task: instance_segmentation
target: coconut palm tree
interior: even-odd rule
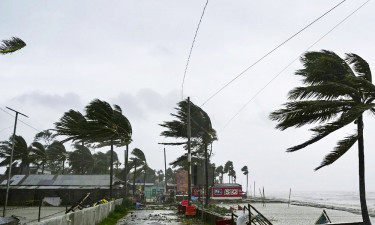
[[[208,203],[209,198],[208,185],[208,166],[209,164],[208,147],[213,141],[217,140],[216,131],[212,128],[212,124],[210,118],[206,112],[191,102],[190,103],[191,139],[192,155],[199,154],[204,156],[205,162],[205,178],[206,182],[205,186],[206,200],[206,206]],[[167,129],[161,133],[161,136],[187,140],[188,113],[189,103],[187,99],[178,103],[178,107],[176,107],[177,113],[175,114],[171,114],[176,120],[169,121],[165,121],[161,126]],[[182,141],[184,142],[160,143],[166,145],[184,145],[184,147],[187,151],[187,141]],[[177,159],[172,163],[177,163],[183,160],[187,160],[187,153]]]
[[[68,160],[69,156],[68,152],[67,152],[65,147],[62,142],[57,141],[53,141],[46,149],[47,160],[48,159],[47,163],[50,169],[55,173],[60,173],[64,174],[65,172],[65,162]]]
[[[233,174],[233,162],[231,161],[227,161],[224,166],[224,173],[228,173],[228,178],[230,184],[231,179],[230,179]]]
[[[13,161],[17,161],[20,162],[20,173],[28,172],[30,164],[35,162],[36,158],[33,155],[34,150],[35,150],[33,145],[28,146],[25,140],[22,136],[15,135],[15,143],[13,157]],[[9,141],[4,141],[0,142],[0,158],[3,158],[3,161],[0,162],[0,166],[4,166],[9,165],[10,160],[10,156],[12,149],[13,138],[11,137],[10,136]]]
[[[2,45],[0,45],[0,54],[7,54],[12,53],[26,46],[26,43],[22,40],[21,39],[16,37],[12,37],[11,39],[7,40],[2,40]]]
[[[110,104],[104,101],[98,100],[100,99],[95,99],[86,106],[87,130],[88,130],[87,135],[89,142],[95,142],[99,143],[99,147],[107,146],[111,146],[110,173],[110,198],[112,198],[112,191],[113,169],[113,149],[114,145],[118,147],[122,146],[127,145],[131,142],[132,130],[131,124],[127,118],[122,114],[122,110],[118,105],[114,105],[112,109]],[[127,167],[127,161],[125,166]],[[127,171],[127,168],[124,169]],[[125,179],[125,183],[127,182]]]
[[[32,145],[32,153],[34,160],[33,160],[35,164],[42,167],[42,174],[44,174],[45,166],[46,162],[47,164],[48,159],[46,151],[45,146],[38,142],[33,142]]]
[[[222,165],[221,165],[217,167],[215,171],[217,173],[221,175],[219,179],[220,179],[220,182],[222,185],[223,181],[224,169]]]
[[[247,166],[243,166],[241,170],[246,177],[246,195],[248,192],[248,173],[249,175],[248,167]]]
[[[314,133],[311,139],[303,143],[290,148],[286,151],[291,152],[299,150],[322,139],[337,130],[351,124],[355,124],[357,129],[354,133],[339,141],[333,151],[328,154],[316,170],[333,163],[343,155],[358,141],[359,173],[359,188],[362,216],[364,224],[371,224],[368,213],[366,201],[365,182],[364,148],[363,139],[363,113],[367,111],[375,114],[375,105],[373,102],[375,98],[375,87],[372,83],[371,71],[367,62],[358,55],[350,53],[346,55],[345,60],[333,52],[324,50],[320,52],[307,52],[301,59],[304,68],[296,71],[296,75],[302,76],[303,82],[305,86],[295,88],[289,92],[288,97],[290,101],[286,103],[284,108],[275,111],[270,114],[270,118],[278,122],[276,128],[282,130],[292,127],[300,127],[307,124],[318,123],[320,124],[310,130]]]
[[[75,144],[74,145],[74,151],[69,153],[69,164],[74,174],[91,174],[94,166],[94,158],[91,153],[91,152],[87,147],[77,143]]]
[[[145,155],[142,150],[138,149],[139,148],[134,148],[132,152],[130,153],[134,156],[130,158],[132,160],[134,167],[133,185],[133,196],[135,195],[135,191],[136,187],[135,186],[135,182],[137,175],[137,167],[140,167],[146,165],[146,159]]]

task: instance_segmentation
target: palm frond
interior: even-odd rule
[[[299,99],[301,100],[311,98],[313,98],[325,100],[330,100],[337,99],[344,96],[358,96],[359,94],[357,89],[350,87],[350,86],[335,82],[326,82],[321,84],[304,87],[298,87],[290,91],[288,95],[288,100],[295,100]]]
[[[12,53],[26,46],[26,44],[22,39],[15,37],[10,38],[12,39],[6,40],[1,41],[3,42],[1,46],[0,47],[0,54],[7,54]]]
[[[358,139],[358,135],[356,134],[349,136],[342,140],[338,142],[336,147],[335,148],[331,153],[327,155],[321,164],[321,165],[316,168],[315,167],[315,171],[325,166],[329,165],[333,163],[348,151],[355,143]]]
[[[324,122],[329,120],[335,117],[344,110],[354,103],[353,101],[339,100],[332,101],[324,100],[313,100],[311,101],[302,101],[290,102],[286,103],[284,109],[277,110],[271,113],[269,117],[272,120],[279,121],[276,127],[277,129],[284,130],[291,127],[300,127],[304,125],[313,123],[318,122]]]
[[[359,76],[360,77],[370,82],[372,82],[372,78],[371,71],[369,65],[364,59],[357,55],[353,53],[347,53],[346,56],[345,60],[351,65],[353,65],[355,71]]]
[[[311,129],[315,134],[314,135],[311,139],[301,144],[287,149],[287,152],[293,152],[301,149],[318,141],[327,136],[333,132],[355,121],[358,117],[362,115],[363,112],[373,107],[374,106],[361,104],[353,108],[342,114],[340,118],[333,122],[329,123],[325,125],[319,126],[316,127]]]

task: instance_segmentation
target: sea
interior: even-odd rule
[[[323,208],[336,209],[356,213],[360,213],[360,205],[359,192],[341,191],[292,191],[290,199],[293,204],[311,206]],[[375,215],[375,191],[370,191],[366,193],[367,207],[370,215],[374,217]],[[288,201],[289,197],[289,192],[271,192],[265,197],[268,198],[278,200]]]

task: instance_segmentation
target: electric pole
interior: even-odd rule
[[[5,107],[8,109],[15,112],[16,113],[15,118],[14,130],[13,134],[12,143],[12,147],[10,159],[9,166],[8,175],[7,184],[6,195],[4,207],[3,213],[3,217],[5,217],[6,213],[6,209],[8,201],[9,190],[11,175],[11,171],[13,160],[13,156],[15,144],[15,138],[17,122],[18,118],[18,114],[22,115],[28,118],[28,116],[8,107]]]
[[[191,146],[190,140],[191,136],[191,131],[190,114],[190,97],[188,97],[188,116],[187,127],[188,145],[188,205],[190,205],[191,197],[191,148],[190,150]]]
[[[166,195],[167,191],[167,177],[166,170],[167,172],[166,165],[166,152],[164,147],[164,158],[165,170],[164,174],[165,178],[165,186],[164,195]]]

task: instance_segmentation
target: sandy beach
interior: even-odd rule
[[[251,203],[252,207],[253,206],[268,219],[275,225],[287,225],[291,224],[296,225],[310,225],[314,224],[321,214],[324,208],[319,208],[307,206],[293,205],[288,206],[288,204],[284,203],[267,203],[264,208],[262,203]],[[325,209],[332,222],[358,222],[362,221],[361,215],[339,210]],[[244,203],[238,204],[233,203],[231,204],[217,204],[221,206],[228,208],[233,207],[237,209],[237,205],[245,205]],[[244,212],[241,210],[236,210],[235,214],[240,215]],[[370,221],[375,222],[375,218],[372,217]]]

